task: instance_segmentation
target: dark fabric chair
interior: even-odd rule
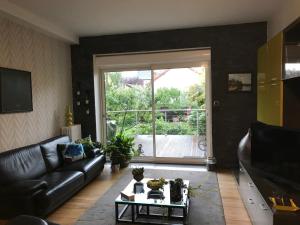
[[[20,215],[9,221],[6,225],[58,225],[60,224],[53,223],[42,219],[37,217],[25,215]]]

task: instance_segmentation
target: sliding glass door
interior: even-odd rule
[[[151,70],[134,70],[132,71],[128,71],[108,72],[104,73],[105,77],[105,95],[106,117],[106,139],[109,140],[114,136],[121,133],[127,136],[134,137],[135,141],[135,147],[138,151],[138,155],[152,157],[153,155],[153,134],[152,101],[152,93]]]
[[[206,123],[205,90],[205,67],[192,67],[178,68],[174,67],[169,69],[109,71],[103,73],[104,79],[105,112],[106,124],[104,124],[106,133],[106,140],[109,140],[119,133],[129,136],[134,137],[137,159],[149,159],[153,160],[160,159],[178,160],[206,158]]]
[[[205,108],[205,71],[204,67],[195,67],[191,68],[178,68],[154,70],[153,82],[155,106],[155,123],[156,157],[178,158],[180,159],[187,158],[202,158],[206,157],[205,138],[206,123]]]

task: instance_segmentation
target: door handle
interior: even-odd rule
[[[220,107],[220,101],[218,100],[214,100],[213,102],[213,106],[216,107]]]

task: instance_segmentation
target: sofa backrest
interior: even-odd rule
[[[300,130],[284,128],[285,127],[273,126],[258,122],[252,124],[251,129],[251,133],[252,151],[251,149],[252,162],[268,162],[276,164],[280,164],[284,162],[293,162],[300,163]]]
[[[32,145],[5,152],[0,154],[0,185],[3,185],[13,183],[17,181],[36,178],[46,173],[46,167],[39,145]]]
[[[70,142],[70,138],[67,136],[59,136],[47,140],[40,143],[41,151],[46,165],[47,171],[48,172],[50,172],[56,169],[60,166],[61,166],[63,162],[61,154],[58,150],[57,145],[60,144],[66,144]]]

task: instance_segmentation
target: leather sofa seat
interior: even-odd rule
[[[51,208],[61,204],[63,202],[79,190],[83,186],[84,182],[84,173],[77,171],[62,171],[58,172],[52,172],[39,178],[44,181],[48,184],[48,187],[43,194],[39,195],[38,199],[39,203],[43,210],[49,211],[46,208]]]
[[[93,158],[89,158],[77,161],[77,162],[72,163],[68,164],[64,164],[59,170],[60,171],[80,171],[84,173],[86,182],[88,182],[96,175],[94,174],[98,172],[96,171],[102,170],[104,166],[106,160],[104,155],[100,155],[100,156]]]

